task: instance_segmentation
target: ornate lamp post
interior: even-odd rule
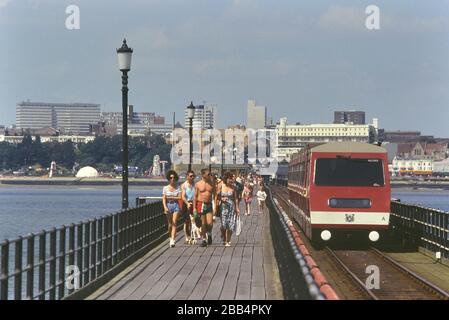
[[[189,120],[189,161],[188,170],[192,170],[193,154],[193,120],[195,112],[195,108],[192,101],[190,105],[187,108],[187,116]]]
[[[127,113],[128,103],[128,73],[131,68],[131,62],[133,50],[127,46],[126,39],[124,39],[123,43],[121,48],[117,49],[118,63],[120,71],[122,71],[122,140],[122,209],[128,208],[128,140],[128,117]]]

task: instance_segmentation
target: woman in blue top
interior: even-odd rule
[[[170,183],[163,188],[163,198],[162,196],[164,211],[167,216],[168,227],[168,231],[170,242],[169,244],[171,248],[175,246],[176,228],[178,215],[180,211],[181,191],[177,184],[179,178],[177,173],[173,170],[169,170],[166,176]]]
[[[194,172],[192,170],[188,170],[186,178],[186,181],[181,185],[182,199],[185,205],[186,210],[185,211],[184,229],[185,235],[185,243],[192,243],[191,234],[191,227],[192,229],[191,220],[191,216],[193,216],[193,202],[195,190],[194,182],[195,176]]]

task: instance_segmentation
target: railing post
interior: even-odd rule
[[[97,219],[93,219],[90,222],[91,228],[91,232],[90,253],[91,256],[90,261],[90,281],[92,281],[97,278],[96,277],[96,253],[97,233],[97,226],[96,228],[97,223]]]
[[[120,213],[118,213],[113,215],[113,241],[112,260],[112,265],[116,265],[118,260],[118,254],[119,250],[118,246],[119,228],[118,222]]]
[[[21,300],[22,298],[22,265],[23,243],[23,238],[19,237],[15,243],[15,272],[14,282],[15,300]]]
[[[84,280],[83,284],[86,285],[90,280],[90,222],[88,221],[83,223],[84,225],[84,245],[83,249],[84,255],[84,266],[82,274],[83,274],[83,280]]]
[[[123,259],[127,258],[129,254],[129,239],[130,241],[129,234],[129,217],[128,210],[124,210],[124,217],[123,215],[124,223],[124,237],[123,242],[124,240],[124,246]]]
[[[107,260],[107,267],[108,271],[112,266],[113,248],[113,217],[114,217],[111,213],[108,217],[108,228],[107,232],[108,236],[108,242],[107,240],[108,245]]]
[[[73,267],[75,264],[75,226],[72,222],[69,227],[69,244],[68,261],[68,265]],[[69,289],[68,292],[69,294],[73,292],[74,291],[73,289]]]
[[[49,273],[49,299],[51,300],[55,300],[56,298],[56,228],[52,228],[50,232],[50,251],[49,264],[50,268]]]
[[[144,219],[143,236],[143,244],[144,246],[148,244],[149,243],[148,238],[149,232],[149,221],[150,223],[148,211],[148,206],[144,206],[143,209],[144,215]]]
[[[135,228],[136,224],[136,215],[134,211],[130,209],[129,211],[128,209],[129,221],[129,230],[130,242],[129,252],[127,256],[128,257],[133,253],[135,252],[136,234]]]
[[[107,272],[108,268],[108,250],[109,252],[108,243],[108,235],[109,225],[108,227],[109,221],[109,217],[110,216],[106,215],[103,220],[104,220],[103,227],[103,260],[102,273],[103,273]]]
[[[135,229],[134,231],[135,235],[135,239],[134,252],[136,252],[140,247],[140,237],[141,219],[141,209],[139,208],[133,210],[135,217]]]
[[[27,299],[32,300],[33,300],[34,296],[33,291],[34,293],[34,239],[35,235],[32,233],[28,236],[27,245],[27,250],[28,254],[27,261]]]
[[[105,221],[105,217],[101,217],[98,221],[98,236],[97,234],[98,240],[98,244],[97,265],[97,277],[101,276],[103,273],[103,263],[104,253],[103,246],[104,242],[103,225]]]
[[[39,300],[45,300],[45,293],[46,263],[46,231],[42,231],[39,235],[39,281],[38,285],[39,293]]]
[[[81,221],[76,227],[76,231],[77,235],[76,240],[77,245],[76,250],[76,264],[78,268],[79,272],[79,281],[80,287],[83,283],[83,224]]]
[[[0,300],[7,300],[8,298],[8,292],[9,270],[9,242],[8,240],[4,240],[0,245],[1,251],[1,258],[0,267],[1,265],[0,274]]]
[[[64,297],[65,293],[65,269],[66,247],[66,226],[62,226],[60,230],[59,247],[59,276],[58,283],[59,281],[58,295],[58,299],[60,300]]]

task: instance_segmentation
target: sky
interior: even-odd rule
[[[332,123],[334,110],[366,110],[368,121],[377,116],[381,128],[388,130],[419,130],[424,134],[449,138],[449,0],[419,1],[368,1],[226,0],[69,0],[0,0],[0,124],[15,124],[15,104],[24,100],[52,102],[84,102],[101,104],[103,111],[121,111],[121,76],[117,64],[116,50],[125,36],[134,51],[129,81],[129,101],[136,111],[157,112],[171,121],[173,111],[182,124],[184,107],[193,100],[195,104],[209,103],[218,105],[218,125],[246,124],[246,100],[255,98],[258,104],[267,106],[269,116],[276,121],[281,117],[287,117],[289,123]],[[66,29],[66,7],[77,4],[80,11],[80,30]],[[379,7],[379,30],[369,30],[364,23],[369,15],[364,11],[369,4]]]

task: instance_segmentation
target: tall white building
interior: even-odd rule
[[[212,129],[216,127],[217,123],[217,109],[216,105],[199,105],[195,107],[195,111],[193,121],[193,129]],[[187,107],[185,110],[185,127],[189,129],[189,120],[187,111]]]
[[[267,108],[264,106],[257,106],[255,100],[248,100],[247,107],[247,128],[256,129],[262,129],[266,126],[267,122]]]
[[[372,143],[376,140],[376,128],[378,121],[376,119],[374,124],[355,125],[356,124],[310,124],[306,125],[296,124],[287,124],[287,118],[281,118],[279,123],[276,127],[276,148],[275,153],[278,161],[289,160],[292,154],[297,152],[308,143],[320,143],[344,141],[350,141]]]
[[[98,123],[100,119],[100,104],[66,103],[44,103],[27,101],[17,104],[16,109],[16,125],[17,129],[38,129],[50,127],[60,130],[64,134],[89,134],[89,125]]]

